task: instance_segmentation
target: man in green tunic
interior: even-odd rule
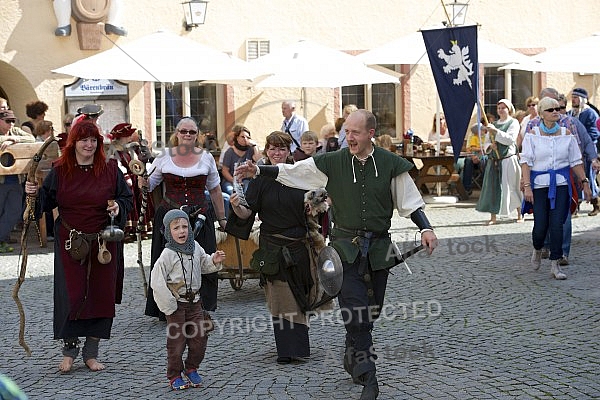
[[[338,296],[346,331],[346,349],[343,368],[352,376],[354,383],[364,385],[360,399],[376,399],[379,393],[374,361],[376,357],[373,347],[371,331],[383,305],[389,270],[396,263],[389,230],[394,207],[404,217],[410,217],[420,230],[422,243],[430,254],[437,245],[437,238],[423,211],[424,202],[408,171],[414,166],[402,157],[373,145],[376,123],[375,116],[368,110],[359,110],[349,115],[345,123],[348,147],[335,152],[324,153],[292,165],[258,166],[248,163],[242,168],[238,168],[238,176],[255,176],[259,174],[273,178],[288,186],[308,190],[325,186],[332,201],[332,212],[335,225],[331,233],[331,245],[339,252],[344,271],[342,288]]]

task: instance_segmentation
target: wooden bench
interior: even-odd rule
[[[406,157],[409,161],[418,160],[422,164],[422,168],[410,170],[411,175],[415,181],[416,185],[423,194],[430,194],[426,184],[436,183],[434,184],[445,184],[452,188],[456,189],[460,200],[464,200],[468,199],[468,195],[465,190],[459,175],[455,172],[454,165],[454,159],[453,155],[433,155],[426,153],[421,154],[417,153],[412,157]]]

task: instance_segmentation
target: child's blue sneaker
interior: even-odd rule
[[[190,386],[195,387],[200,387],[202,382],[202,378],[198,373],[196,369],[191,369],[193,370],[189,370],[184,373],[186,377],[189,381],[190,382]]]
[[[189,383],[184,380],[181,376],[180,376],[170,380],[170,385],[173,390],[183,390],[189,388]]]

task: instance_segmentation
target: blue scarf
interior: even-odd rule
[[[540,125],[541,130],[545,133],[550,135],[554,134],[558,131],[559,127],[558,123],[555,122],[552,128],[547,128],[543,122],[542,120],[542,122]]]

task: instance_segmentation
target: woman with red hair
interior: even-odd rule
[[[73,363],[79,352],[79,337],[85,337],[82,353],[84,363],[92,371],[104,370],[105,366],[97,361],[99,340],[110,338],[116,303],[120,303],[122,295],[123,271],[122,245],[118,242],[101,240],[100,232],[109,224],[113,215],[116,223],[122,228],[132,204],[132,195],[114,159],[107,162],[102,144],[103,139],[98,127],[93,120],[84,120],[72,128],[61,156],[54,164],[38,192],[37,183],[26,183],[26,194],[39,196],[39,206],[43,212],[58,207],[59,216],[55,223],[54,264],[54,338],[64,340],[63,359],[59,366],[59,371],[66,372],[71,370]],[[75,243],[72,239],[76,233],[84,233],[90,249],[86,256],[75,258],[66,248]],[[110,252],[109,257],[103,248]]]

